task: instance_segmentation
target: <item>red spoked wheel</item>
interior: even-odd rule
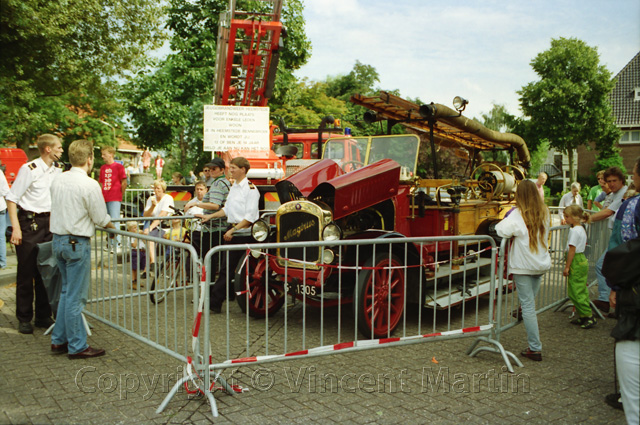
[[[243,313],[248,309],[250,317],[263,318],[267,315],[275,314],[283,305],[285,298],[283,284],[275,279],[269,279],[269,284],[267,290],[267,259],[263,256],[256,258],[249,254],[239,263],[236,273],[234,285],[237,301]]]
[[[359,275],[354,295],[355,308],[357,309],[358,327],[361,333],[367,337],[380,338],[390,335],[397,326],[403,314],[405,295],[405,274],[401,263],[396,256],[381,252],[367,262],[367,266],[375,267],[375,270],[363,270]]]

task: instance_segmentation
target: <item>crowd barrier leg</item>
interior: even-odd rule
[[[192,333],[192,347],[194,354],[195,360],[190,357],[187,358],[187,366],[184,372],[183,378],[177,381],[157,409],[155,413],[161,413],[177,393],[182,385],[187,386],[190,381],[196,386],[194,392],[198,392],[204,395],[209,403],[213,417],[218,417],[218,413],[217,404],[213,395],[213,389],[215,382],[219,383],[222,389],[229,395],[235,395],[235,391],[226,381],[221,375],[221,371],[216,373],[210,369],[210,354],[208,349],[205,349],[203,357],[199,355],[200,339],[200,330],[203,313],[205,311],[205,326],[208,330],[209,313],[208,308],[205,310],[204,306],[208,305],[209,291],[211,271],[209,268],[211,255],[207,255],[205,264],[202,268],[201,278],[199,291],[194,291],[194,301],[197,305],[197,314]],[[211,377],[212,373],[215,375],[212,381]],[[205,337],[205,344],[208,342]]]
[[[510,373],[514,373],[514,369],[510,360],[510,357],[515,362],[518,367],[524,367],[520,361],[512,352],[505,350],[500,342],[492,338],[481,336],[480,335],[472,344],[467,351],[467,355],[474,357],[481,352],[486,351],[493,353],[500,353],[507,368]],[[488,343],[491,346],[482,346],[475,348],[481,341]]]

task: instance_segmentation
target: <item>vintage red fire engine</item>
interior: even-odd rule
[[[369,108],[377,119],[386,119],[401,123],[418,134],[409,134],[329,139],[324,146],[323,159],[276,184],[281,203],[275,214],[275,221],[267,219],[256,222],[251,230],[257,242],[276,242],[285,244],[267,252],[255,251],[237,268],[235,282],[240,307],[256,318],[279,311],[288,295],[315,306],[357,302],[358,327],[364,335],[378,337],[390,334],[400,321],[406,301],[433,308],[443,308],[468,299],[470,294],[464,291],[441,298],[427,295],[437,282],[438,273],[432,265],[435,257],[457,256],[461,248],[448,243],[412,245],[405,251],[378,251],[365,240],[425,236],[454,236],[486,233],[513,205],[517,182],[524,178],[524,166],[528,165],[529,155],[524,141],[518,135],[495,132],[460,115],[464,104],[455,111],[442,105],[417,105],[386,93],[374,97],[354,96],[353,101]],[[467,152],[470,172],[466,178],[422,179],[417,176],[418,156],[422,145],[427,146],[431,144],[432,154],[436,153],[435,146],[446,146]],[[482,161],[482,151],[505,149],[511,156],[510,165]],[[489,258],[480,258],[471,266],[459,270],[459,274],[480,269],[485,276],[490,266]],[[304,249],[286,247],[287,242],[326,241],[324,246]],[[337,240],[361,240],[357,250],[352,246],[332,247],[331,242]],[[476,283],[475,297],[488,293],[489,278]],[[427,134],[431,137],[422,143],[419,134]]]

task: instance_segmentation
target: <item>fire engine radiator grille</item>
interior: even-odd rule
[[[295,242],[318,241],[320,237],[320,219],[315,215],[304,212],[296,211],[280,216],[280,223],[278,227],[278,242]],[[278,249],[278,256],[287,258],[312,262],[318,262],[320,259],[320,251],[318,247],[306,248],[306,257],[304,248],[288,248],[287,252],[283,249]]]

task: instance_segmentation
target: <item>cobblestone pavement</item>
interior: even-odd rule
[[[624,415],[604,404],[604,396],[614,391],[613,341],[609,336],[614,320],[601,321],[593,330],[582,330],[569,324],[567,312],[545,312],[539,316],[544,358],[540,363],[523,359],[524,368],[516,368],[515,374],[506,373],[497,354],[483,353],[473,359],[465,354],[473,339],[461,339],[282,362],[223,371],[228,381],[247,390],[233,397],[220,391],[215,392],[220,417],[213,419],[208,403],[201,397],[192,397],[180,390],[161,415],[154,412],[182,372],[182,366],[177,360],[102,323],[95,322],[90,344],[107,349],[107,355],[96,359],[71,361],[66,356],[50,354],[50,337],[37,327],[33,335],[18,334],[15,313],[15,262],[15,255],[10,255],[8,268],[0,272],[0,423],[163,423],[346,423],[526,423],[545,423],[624,424]],[[517,353],[527,346],[523,326],[517,326],[501,335],[505,349]]]

